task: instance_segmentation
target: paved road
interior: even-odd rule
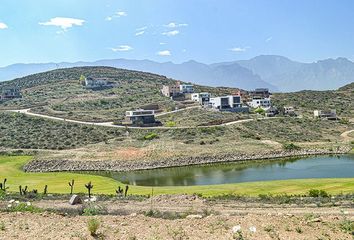
[[[226,126],[247,122],[254,121],[254,119],[248,119],[238,120],[222,124],[217,125],[203,126],[193,126],[195,127],[188,126],[182,127],[184,126],[176,127],[168,127],[164,126],[156,127],[136,127],[128,126],[116,125],[112,122],[94,122],[96,123],[68,119],[57,117],[41,114],[34,113],[30,112],[30,109],[23,109],[19,110],[6,110],[12,112],[16,112],[32,116],[40,117],[50,119],[75,123],[89,125],[101,126],[110,127],[120,128],[139,129],[183,129],[204,128],[209,128],[219,126]],[[279,118],[277,117],[263,117],[258,119],[262,120]],[[182,111],[182,108],[181,110],[177,110],[170,112],[165,113],[165,114],[169,114],[173,112],[180,111]],[[188,107],[191,108],[196,108],[194,107]]]

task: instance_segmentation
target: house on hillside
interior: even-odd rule
[[[125,120],[123,121],[123,125],[140,126],[148,127],[151,126],[158,126],[162,124],[160,122],[155,120],[155,114],[154,110],[149,110],[137,109],[139,110],[131,111],[127,111],[125,116]]]
[[[297,115],[293,106],[284,106],[283,109],[283,113],[284,115],[293,116],[297,116]]]
[[[87,77],[86,79],[85,77],[84,85],[87,89],[98,90],[109,88],[111,88],[115,86],[115,83],[110,81],[109,82],[107,78],[99,78]]]
[[[19,88],[5,88],[0,91],[0,100],[4,101],[5,100],[15,99],[18,98],[22,98],[22,96]]]
[[[172,97],[177,96],[180,92],[180,88],[179,84],[175,84],[177,85],[163,85],[162,89],[161,90],[162,94],[167,97]]]
[[[257,97],[253,97],[251,101],[247,103],[250,107],[255,108],[259,108],[259,107],[263,108],[267,108],[271,107],[271,102],[270,98]]]
[[[270,93],[268,88],[256,88],[255,90],[251,91],[249,91],[249,94],[253,99],[254,97],[259,98],[270,98],[271,94],[272,93]]]
[[[331,120],[335,120],[339,119],[337,117],[336,110],[334,109],[330,110],[314,110],[314,116],[315,118]]]
[[[200,93],[192,93],[191,96],[191,100],[196,102],[200,102],[198,103],[203,106],[205,105],[208,105],[210,100],[211,95],[209,95],[211,94],[206,92],[202,92]]]
[[[180,87],[180,92],[185,94],[186,93],[194,93],[194,86],[189,84],[181,84]]]
[[[228,95],[230,96],[225,96],[210,98],[209,105],[211,108],[216,109],[220,111],[242,112],[249,112],[249,108],[242,105],[241,96],[235,95]]]

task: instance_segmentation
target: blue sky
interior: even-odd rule
[[[89,61],[110,58],[148,59],[159,61],[185,62],[191,59],[207,63],[251,58],[261,54],[271,54],[282,55],[298,61],[310,62],[326,58],[345,57],[354,60],[354,1],[348,0],[188,0],[75,0],[0,0],[0,66],[22,62],[26,63],[34,62]]]

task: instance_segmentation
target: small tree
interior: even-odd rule
[[[91,198],[91,190],[93,187],[93,185],[91,184],[91,180],[88,184],[85,184],[86,189],[87,187],[89,198]]]
[[[84,75],[81,75],[79,80],[79,84],[85,85],[84,84],[85,79],[86,79]]]
[[[74,194],[73,193],[74,183],[74,179],[72,179],[71,182],[68,183],[71,189],[70,191],[70,195]]]

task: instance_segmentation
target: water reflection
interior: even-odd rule
[[[343,155],[342,157],[332,156],[327,156],[281,160],[246,163],[216,164],[200,166],[192,166],[140,171],[136,171],[124,173],[112,172],[91,172],[92,174],[101,175],[113,178],[124,183],[128,183],[133,185],[148,186],[179,186],[202,185],[231,183],[255,181],[278,180],[282,179],[317,178],[331,178],[354,177],[354,155]]]

